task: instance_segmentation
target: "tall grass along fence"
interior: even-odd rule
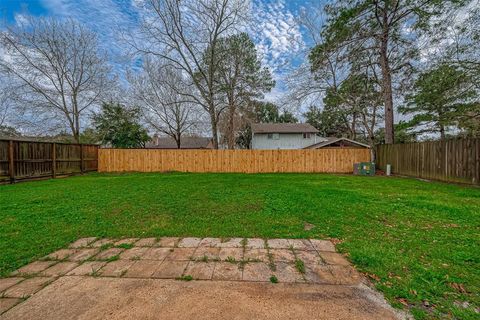
[[[250,173],[297,172],[314,172],[349,173],[353,172],[353,163],[371,160],[370,149],[355,149],[288,150],[171,150],[149,149],[99,149],[99,172],[165,172],[169,171],[192,172],[227,172]]]
[[[98,145],[70,144],[42,142],[14,140],[0,140],[0,183],[10,182],[12,183],[18,180],[25,180],[68,175],[92,171],[96,171],[98,166]]]
[[[385,170],[387,164],[391,164],[392,173],[396,174],[449,182],[456,182],[480,185],[480,139],[454,139],[453,140],[426,142],[406,144],[381,145],[377,147],[377,165],[380,169]]]

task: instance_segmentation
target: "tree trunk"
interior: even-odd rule
[[[391,72],[388,56],[388,25],[384,25],[384,29],[381,41],[380,58],[381,69],[382,75],[382,85],[385,110],[385,144],[394,144],[394,113]]]
[[[229,108],[228,120],[227,131],[227,141],[228,149],[234,149],[235,147],[235,136],[234,123],[235,111],[235,107],[234,103],[230,103]]]
[[[440,137],[441,141],[444,141],[446,138],[445,132],[445,128],[444,125],[441,124],[440,127]]]
[[[75,126],[73,134],[74,139],[76,143],[80,143],[80,132],[79,116],[75,116]]]
[[[351,130],[351,137],[349,137],[353,140],[357,139],[356,138],[356,128],[357,116],[354,112],[353,116]]]
[[[213,144],[213,148],[215,149],[219,149],[218,137],[217,126],[217,119],[215,115],[215,113],[214,111],[210,113],[211,123],[212,136]]]
[[[175,135],[175,140],[177,145],[177,149],[181,149],[181,134],[177,134],[179,135]]]

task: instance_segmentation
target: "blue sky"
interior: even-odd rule
[[[121,66],[125,61],[121,59],[121,54],[124,50],[123,45],[118,39],[117,29],[115,26],[119,24],[130,26],[134,28],[138,21],[138,15],[135,5],[135,0],[0,0],[0,13],[4,22],[15,23],[21,20],[23,14],[27,14],[60,17],[58,18],[72,17],[87,25],[91,29],[98,33],[102,46],[111,53],[112,63],[117,66]],[[297,23],[296,18],[301,9],[309,6],[309,0],[253,0],[254,14],[254,20],[252,36],[257,44],[257,49],[262,56],[264,63],[271,68],[277,81],[277,88],[269,95],[273,99],[278,99],[285,90],[283,78],[291,68],[299,65],[304,59],[305,50],[310,46],[304,31]]]

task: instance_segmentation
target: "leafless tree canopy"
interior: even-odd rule
[[[184,77],[181,71],[154,59],[150,58],[146,58],[143,64],[141,73],[137,75],[129,75],[129,81],[131,85],[135,101],[142,109],[145,120],[153,130],[163,133],[171,137],[176,141],[178,148],[181,146],[182,136],[191,132],[197,123],[198,115],[196,105],[186,98],[193,89],[186,85]]]
[[[83,117],[87,110],[98,103],[110,82],[108,75],[110,70],[106,62],[106,57],[100,52],[96,35],[74,20],[61,21],[44,18],[31,18],[28,23],[8,30],[0,35],[0,41],[4,48],[6,54],[0,60],[0,68],[9,75],[19,79],[24,90],[20,103],[26,108],[25,113],[37,116],[43,121],[51,120],[62,125],[70,130],[75,140],[78,141]]]
[[[190,84],[195,88],[195,92],[183,94],[200,106],[209,114],[214,143],[214,147],[218,149],[218,142],[217,125],[223,108],[221,104],[218,89],[215,84],[216,66],[221,55],[217,50],[219,39],[235,32],[240,28],[249,6],[248,1],[238,0],[193,0],[189,1],[167,0],[147,0],[144,9],[143,22],[139,34],[132,35],[129,41],[138,52],[159,57],[165,60],[172,67],[182,71],[189,79]]]

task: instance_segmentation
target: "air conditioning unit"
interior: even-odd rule
[[[371,162],[362,162],[358,163],[355,163],[354,165],[354,169],[353,171],[354,175],[374,176],[375,174],[375,163]]]

